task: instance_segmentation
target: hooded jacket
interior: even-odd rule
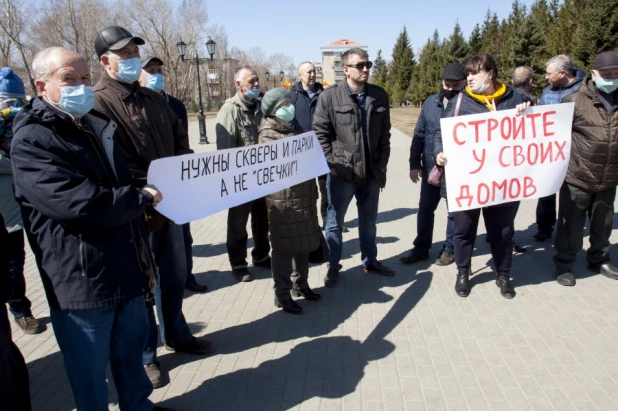
[[[128,84],[112,79],[105,71],[99,82],[94,86],[95,98],[95,109],[105,114],[113,120],[117,125],[114,138],[129,165],[134,181],[134,185],[141,188],[146,184],[147,172],[151,161],[166,157],[194,153],[189,147],[188,134],[180,120],[159,93],[139,85],[138,81]]]
[[[300,134],[311,131],[318,98],[324,89],[321,83],[315,83],[315,94],[310,98],[306,90],[303,89],[301,82],[297,82],[290,91],[290,97],[295,105],[295,119],[298,125],[298,134]]]
[[[287,252],[295,254],[306,253],[316,250],[320,244],[320,228],[317,215],[317,207],[318,191],[315,178],[284,189],[266,196],[271,245],[273,250]],[[298,134],[293,130],[279,123],[272,117],[263,117],[259,132],[259,142],[263,143],[278,140]]]
[[[147,294],[154,275],[147,243],[144,211],[152,202],[151,198],[132,186],[132,179],[127,165],[112,137],[117,127],[109,118],[93,110],[77,124],[68,114],[61,112],[38,96],[20,112],[15,120],[11,156],[16,198],[21,207],[24,225],[43,283],[50,307],[54,309],[95,309],[115,304]]]
[[[572,142],[570,159],[565,180],[567,183],[587,191],[598,192],[613,189],[618,185],[618,106],[614,105],[612,111],[608,112],[605,106],[599,99],[591,76],[589,73],[578,91],[564,98],[563,102],[575,102],[572,130]],[[613,92],[618,95],[618,91]]]
[[[579,68],[575,70],[575,79],[567,85],[561,86],[556,86],[548,85],[543,90],[539,101],[539,105],[560,104],[565,97],[577,91],[580,87],[586,75],[585,71]]]

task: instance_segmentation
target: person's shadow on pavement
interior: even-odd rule
[[[323,337],[295,345],[287,355],[263,363],[256,368],[244,368],[211,378],[189,392],[167,400],[162,405],[178,409],[236,409],[267,410],[292,408],[314,397],[329,398],[340,398],[354,391],[365,375],[365,369],[370,362],[383,359],[393,353],[395,346],[385,338],[408,314],[423,297],[429,288],[433,277],[431,271],[409,276],[414,282],[402,293],[389,311],[362,343],[347,336],[335,337]],[[233,347],[244,350],[260,346],[261,337],[256,341],[242,341],[248,338],[235,335]],[[303,332],[295,338],[312,335]],[[274,321],[270,315],[267,321]]]

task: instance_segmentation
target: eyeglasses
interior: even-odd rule
[[[371,69],[373,65],[374,64],[370,61],[366,61],[364,62],[360,62],[354,65],[346,65],[346,67],[353,67],[360,71],[364,70],[365,66],[367,69]]]

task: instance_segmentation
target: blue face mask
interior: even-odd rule
[[[115,73],[118,79],[126,83],[132,83],[138,80],[141,75],[141,60],[137,57],[124,60],[118,60],[118,72]]]
[[[148,75],[146,78],[146,87],[156,92],[160,92],[164,88],[164,84],[165,80],[163,75],[158,73],[154,73],[156,74]]]
[[[282,120],[287,121],[291,121],[294,119],[295,115],[295,106],[291,104],[288,104],[287,106],[277,109],[275,113],[276,117],[280,118]]]
[[[59,103],[52,103],[62,110],[68,113],[75,118],[81,118],[94,108],[94,96],[93,87],[84,85],[76,86],[58,86],[48,83],[60,89],[61,93],[61,98]]]
[[[260,89],[258,88],[249,88],[245,93],[247,97],[251,99],[255,99],[259,96],[260,92]]]

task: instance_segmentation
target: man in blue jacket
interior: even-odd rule
[[[148,244],[144,213],[147,207],[156,205],[163,199],[161,194],[153,185],[134,189],[128,166],[114,142],[115,123],[103,114],[93,110],[94,97],[88,64],[82,56],[68,49],[53,47],[37,53],[32,64],[38,95],[15,117],[11,156],[16,198],[21,207],[24,225],[43,283],[50,308],[50,317],[78,410],[103,410],[108,408],[107,365],[111,367],[121,409],[150,411],[154,407],[148,398],[153,389],[142,363],[142,355],[149,329],[144,296],[150,294],[155,282],[155,269]]]
[[[433,145],[432,136],[435,130],[440,128],[440,119],[444,110],[449,102],[466,86],[466,74],[464,65],[460,63],[450,63],[444,69],[442,75],[442,88],[440,92],[429,97],[424,103],[416,125],[410,151],[410,178],[414,184],[421,180],[421,189],[419,207],[417,215],[417,236],[413,243],[414,246],[407,255],[400,258],[405,265],[428,259],[432,241],[434,225],[434,214],[441,197],[441,188],[432,185],[427,182],[427,178],[435,164],[433,156]],[[443,266],[454,263],[453,235],[454,231],[453,213],[448,213],[445,245],[434,263]]]
[[[550,84],[544,88],[540,98],[539,105],[545,105],[561,103],[564,97],[578,91],[585,77],[586,73],[581,69],[575,69],[571,58],[566,55],[562,54],[553,57],[546,62],[546,70],[545,77]],[[539,198],[537,205],[536,214],[537,232],[533,237],[538,241],[544,241],[552,237],[553,232],[556,221],[556,193],[549,196]]]
[[[166,93],[163,89],[165,85],[165,77],[163,67],[163,61],[155,56],[146,56],[141,59],[142,71],[142,75],[139,80],[141,86],[146,87],[160,94],[172,110],[180,120],[185,130],[188,132],[188,115],[185,105],[178,99]],[[196,292],[206,292],[209,288],[205,285],[199,284],[195,276],[192,272],[193,264],[192,248],[193,240],[190,228],[190,223],[185,223],[182,227],[184,238],[185,253],[187,269],[187,278],[184,286],[191,291]]]

